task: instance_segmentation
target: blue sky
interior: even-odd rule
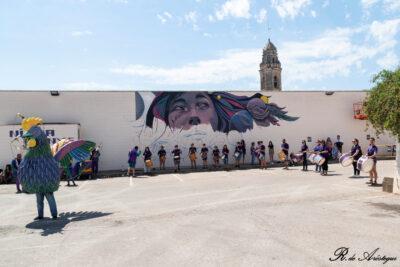
[[[263,48],[269,37],[277,47],[283,70],[283,90],[360,90],[369,88],[372,75],[383,68],[392,69],[399,65],[400,49],[400,0],[221,0],[217,1],[201,0],[20,0],[5,0],[0,2],[0,89],[45,90],[59,89],[64,90],[259,90],[259,66]]]

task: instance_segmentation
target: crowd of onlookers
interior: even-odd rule
[[[67,186],[73,185],[76,186],[75,179],[79,177],[83,174],[89,174],[88,177],[92,177],[98,175],[100,152],[98,147],[92,150],[90,157],[87,161],[80,161],[74,162],[72,159],[66,170],[62,169],[60,170],[61,174],[61,178],[65,178],[67,181]],[[18,172],[19,166],[22,160],[22,154],[18,153],[11,163],[6,165],[4,169],[0,169],[0,184],[6,184],[10,183],[15,182],[17,191],[17,193],[23,193],[18,176]]]

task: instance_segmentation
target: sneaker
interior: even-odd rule
[[[53,216],[52,219],[53,220],[57,220],[59,218],[57,216]]]
[[[40,220],[44,219],[43,218],[42,216],[38,216],[34,218],[35,221]]]

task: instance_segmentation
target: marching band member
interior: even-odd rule
[[[175,172],[181,171],[180,170],[180,157],[182,152],[181,151],[178,147],[178,145],[175,145],[174,150],[171,152],[173,156],[174,160]]]
[[[242,146],[240,142],[237,142],[237,146],[236,144],[234,155],[235,159],[235,167],[240,168],[240,160],[243,152],[242,150]]]
[[[145,147],[144,154],[143,152],[144,164],[144,174],[150,174],[152,166],[152,162],[151,160],[152,154],[149,148],[150,147]]]
[[[226,171],[228,168],[229,154],[229,150],[226,144],[223,146],[222,153],[222,157],[225,168]]]
[[[353,168],[354,176],[356,176],[360,175],[360,170],[357,169],[357,163],[358,159],[362,156],[362,151],[360,145],[359,147],[359,142],[357,138],[354,138],[352,141],[353,145],[351,148],[351,149],[350,153],[353,159],[353,164],[352,162]]]
[[[303,169],[301,170],[305,171],[308,171],[308,167],[307,156],[308,147],[305,140],[302,141],[301,151],[303,154],[302,153],[303,159]]]
[[[161,145],[161,146],[158,152],[160,166],[160,170],[164,169],[165,170],[166,154],[166,149],[165,151],[164,146]]]
[[[220,151],[217,146],[214,146],[214,148],[212,152],[213,156],[214,168],[215,168],[219,167]]]
[[[288,142],[287,144],[285,139],[282,140],[281,148],[283,153],[285,154],[284,167],[283,169],[288,170],[289,158],[288,160],[289,152],[289,146]]]
[[[370,145],[368,146],[367,153],[366,157],[367,156],[372,159],[373,159],[374,165],[373,163],[373,167],[369,173],[371,186],[372,185],[376,185],[377,183],[378,176],[376,168],[377,160],[376,156],[378,151],[378,149],[376,145],[375,144],[375,140],[374,138],[370,138]]]
[[[322,171],[321,175],[322,175],[326,176],[328,173],[328,161],[330,156],[331,150],[331,148],[326,144],[325,140],[322,140],[321,143],[321,150],[319,153],[325,160],[323,164],[322,165]]]
[[[196,163],[196,157],[197,159],[196,155],[197,149],[194,145],[193,143],[192,143],[189,149],[188,155],[191,163],[191,167],[192,169],[196,169],[197,168]]]
[[[203,164],[203,169],[206,169],[208,166],[207,159],[208,151],[208,147],[207,149],[206,144],[203,144],[203,147],[201,149],[201,156]]]
[[[314,152],[318,154],[321,150],[322,146],[321,148],[321,141],[319,138],[317,141],[317,145],[315,146],[313,150],[314,150]],[[320,165],[316,164],[314,165],[316,165],[315,170],[315,172],[321,172],[322,167]]]

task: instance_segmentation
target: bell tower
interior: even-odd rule
[[[282,72],[281,64],[278,58],[277,50],[274,44],[268,38],[268,42],[263,51],[262,61],[260,65],[260,75],[261,91],[282,91],[281,76],[281,70]]]

